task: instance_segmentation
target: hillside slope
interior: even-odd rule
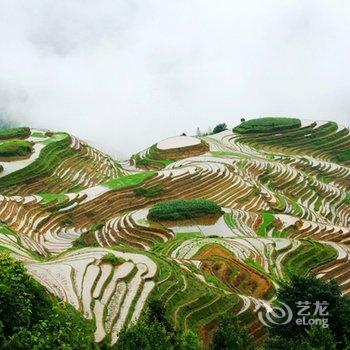
[[[179,330],[191,329],[200,333],[205,347],[210,340],[218,317],[226,312],[234,312],[246,321],[253,336],[259,342],[266,332],[255,314],[258,310],[269,306],[281,281],[295,274],[303,275],[312,272],[325,279],[335,278],[344,294],[350,296],[350,135],[348,129],[331,122],[259,119],[216,134],[199,137],[180,136],[164,140],[133,156],[129,161],[117,162],[73,136],[63,133],[23,128],[0,131],[0,147],[5,148],[14,140],[29,141],[32,150],[25,155],[12,150],[0,157],[0,246],[25,263],[30,273],[53,294],[70,303],[96,324],[95,338],[98,343],[108,334],[112,344],[116,342],[121,328],[138,319],[150,295],[159,298],[166,309],[166,317]],[[148,213],[155,204],[168,201],[166,211],[175,210],[174,199],[208,199],[222,207],[219,213],[200,215],[206,206],[200,201],[188,202],[188,212],[173,215],[171,219],[158,219]],[[199,202],[198,213],[194,213]]]

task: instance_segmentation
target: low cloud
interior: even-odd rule
[[[349,62],[350,58],[350,4],[345,1],[229,1],[184,0],[170,1],[148,0],[94,1],[0,0],[0,113],[3,118],[35,127],[65,130],[83,138],[118,156],[125,157],[163,138],[184,132],[191,134],[199,127],[204,130],[224,120],[229,125],[236,125],[242,116],[285,115],[316,119],[330,119],[349,126],[350,98]]]

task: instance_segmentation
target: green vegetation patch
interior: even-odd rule
[[[0,233],[17,237],[16,233],[12,231],[12,230],[5,226],[2,226],[0,223]]]
[[[299,217],[300,216],[303,214],[303,210],[301,206],[296,201],[290,200],[290,203],[293,209],[293,213],[294,215]]]
[[[38,158],[34,160],[31,164],[21,169],[2,177],[0,184],[0,189],[4,188],[26,182],[26,184],[41,176],[46,176],[52,173],[55,168],[65,159],[75,155],[76,151],[70,148],[70,137],[68,134],[61,133],[53,135],[51,142],[50,140],[44,141],[45,147],[41,151]]]
[[[0,130],[0,140],[3,140],[15,138],[25,138],[29,136],[30,136],[30,129],[27,127],[17,127],[19,128],[14,128],[2,130]]]
[[[65,194],[61,194],[45,193],[38,193],[38,197],[39,195],[42,199],[43,197],[43,201],[45,204],[50,203],[56,201],[57,203],[61,203],[67,200],[68,198]]]
[[[221,214],[222,212],[221,207],[213,201],[205,199],[192,199],[190,200],[174,200],[158,203],[151,207],[148,216],[149,219],[156,220],[173,220],[190,219],[212,214]]]
[[[322,183],[329,184],[332,180],[326,175],[321,172],[323,171],[320,171],[316,176],[317,180],[321,181]]]
[[[150,198],[159,196],[167,192],[166,191],[161,185],[157,185],[147,188],[141,187],[134,189],[134,193],[138,196],[143,197]]]
[[[44,132],[34,131],[36,132],[32,132],[31,135],[32,137],[41,138],[47,138],[47,137]]]
[[[194,231],[196,232],[178,232],[175,234],[175,238],[182,239],[198,238],[203,237],[203,234],[200,232]]]
[[[83,315],[72,306],[62,302],[52,296],[32,277],[27,273],[26,269],[22,263],[12,259],[9,254],[0,253],[0,291],[1,349],[8,349],[79,349],[83,350],[94,349],[94,339],[93,334],[94,330],[93,323],[84,319]]]
[[[232,211],[231,213],[225,213],[224,216],[225,223],[231,228],[235,228],[237,227],[233,217]]]
[[[227,124],[225,123],[221,123],[217,125],[214,128],[212,133],[215,134],[219,133],[223,131],[227,130]]]
[[[144,172],[143,172],[131,175],[122,176],[118,178],[110,180],[104,183],[104,185],[113,190],[117,190],[141,185],[144,181],[154,176],[157,173],[154,171],[146,171]]]
[[[156,144],[152,145],[147,151],[146,154],[142,154],[138,153],[132,156],[132,159],[135,165],[138,167],[149,169],[155,169],[159,170],[169,165],[178,159],[183,159],[187,154],[190,150],[192,156],[202,154],[209,151],[209,147],[207,143],[203,140],[201,140],[200,144],[192,146],[174,148],[166,150],[158,149]]]
[[[342,349],[348,349],[348,339],[350,339],[350,328],[341,326],[350,323],[350,316],[349,309],[350,305],[348,297],[341,295],[341,290],[334,280],[326,282],[313,276],[296,276],[286,283],[283,283],[278,292],[276,307],[280,306],[281,303],[289,306],[290,310],[288,315],[292,316],[289,322],[273,324],[264,345],[264,350],[274,350],[281,349],[288,350],[325,349],[329,350]],[[309,308],[309,312],[304,313],[300,317],[300,312],[302,305]],[[319,306],[320,304],[325,306],[326,312],[321,312]],[[302,317],[303,323],[297,322],[297,319]],[[279,320],[287,320],[283,315]],[[310,322],[318,320],[322,322]],[[275,309],[276,314],[279,312]]]
[[[296,275],[300,276],[304,276],[308,274],[311,270],[321,264],[328,262],[337,257],[337,251],[329,245],[320,243],[310,239],[306,239],[308,240],[304,240],[299,248],[291,254],[288,254],[283,261],[284,271],[285,275],[289,278]]]
[[[224,151],[213,151],[209,152],[214,156],[217,157],[231,157],[244,158],[248,158],[250,157],[246,154],[240,152]]]
[[[79,185],[76,185],[70,188],[70,190],[69,188],[67,192],[70,193],[77,193],[83,190],[84,188],[85,187],[81,184],[77,184]]]
[[[266,133],[283,130],[297,128],[301,127],[301,121],[296,118],[274,117],[263,117],[265,118],[250,119],[252,120],[245,121],[233,129],[236,132],[245,134],[248,133]]]
[[[148,149],[147,153],[142,155],[142,157],[139,152],[131,157],[134,161],[136,166],[139,167],[149,169],[161,169],[174,162],[174,159],[168,159],[167,155],[167,151],[157,149],[156,143]]]
[[[70,141],[70,136],[68,133],[62,132],[56,132],[54,133],[48,133],[49,137],[47,140],[42,141],[43,144],[48,145],[52,143],[54,143],[58,141],[63,141],[61,140],[69,139]]]
[[[25,157],[31,154],[33,149],[33,143],[24,140],[14,139],[16,140],[11,140],[0,142],[0,157]]]
[[[114,254],[111,252],[103,256],[101,260],[103,261],[101,262],[109,263],[113,265],[113,266],[123,264],[125,261],[126,260],[121,257],[119,257]]]
[[[267,273],[263,267],[257,262],[250,258],[246,258],[244,261],[246,264],[258,271],[264,275],[269,277],[271,278]]]
[[[154,159],[146,156],[143,158],[142,158],[137,154],[135,157],[135,162],[136,166],[149,166],[156,165],[152,163],[159,163],[160,166],[166,166],[172,163],[174,161],[167,159]]]
[[[266,236],[267,234],[268,229],[275,219],[275,217],[273,214],[269,213],[260,213],[261,218],[262,216],[263,221],[258,231],[258,234],[261,236]]]
[[[346,162],[350,161],[350,149],[345,149],[347,150],[344,150],[336,154],[335,159],[336,161],[341,162]]]
[[[94,235],[95,231],[102,229],[104,225],[102,222],[97,221],[92,224],[86,232],[81,233],[81,234],[77,239],[73,241],[72,246],[74,248],[81,248],[93,246],[99,246],[99,245]],[[69,226],[73,224],[73,223],[72,219],[68,217],[66,220],[68,220],[66,224],[62,222],[60,223],[65,226]]]
[[[344,203],[350,205],[350,193],[348,192],[347,192],[344,199]]]

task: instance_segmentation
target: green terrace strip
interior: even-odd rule
[[[164,151],[161,151],[157,149],[156,145],[152,145],[148,150],[147,154],[146,154],[141,157],[139,153],[135,154],[132,158],[134,160],[135,164],[137,167],[161,169],[170,164],[175,160],[167,159],[164,155]]]
[[[197,155],[202,154],[209,150],[208,144],[203,140],[201,140],[200,144],[192,146],[181,147],[168,149],[157,149],[157,143],[148,148],[146,152],[138,153],[132,156],[132,160],[135,166],[140,168],[160,170],[174,162],[176,160],[184,158],[184,154],[187,152],[195,152],[191,155]]]
[[[103,256],[101,260],[103,261],[101,262],[109,263],[113,265],[114,266],[123,264],[125,261],[126,260],[121,257],[119,257],[114,254],[110,252]]]
[[[50,203],[56,201],[57,203],[58,204],[63,202],[67,200],[68,198],[65,194],[61,194],[43,193],[38,193],[39,196],[43,198],[43,201],[45,204]]]
[[[345,194],[344,202],[345,204],[350,205],[350,193],[349,192]]]
[[[211,154],[216,157],[230,157],[245,158],[249,158],[249,156],[243,153],[238,152],[224,151],[210,151]]]
[[[200,326],[208,323],[233,307],[239,300],[236,294],[228,294],[216,287],[196,278],[189,270],[184,270],[174,261],[167,259],[157,254],[153,254],[152,259],[157,263],[159,270],[158,281],[162,281],[155,291],[155,297],[164,301],[165,313],[166,318],[171,321],[175,329],[182,330],[188,328],[198,332]],[[193,265],[187,266],[192,269],[195,274],[201,272]]]
[[[0,223],[0,233],[13,236],[17,237],[17,235],[11,230],[7,227],[6,226],[2,226]]]
[[[222,212],[221,207],[214,202],[210,200],[204,199],[193,199],[189,200],[174,200],[158,203],[151,207],[149,211],[148,218],[154,220],[175,220],[190,219],[212,214],[221,214]]]
[[[158,185],[147,188],[141,187],[134,189],[134,193],[138,196],[143,197],[150,198],[159,196],[165,193],[166,193],[166,191],[162,186]]]
[[[32,153],[33,147],[33,143],[24,140],[14,139],[15,140],[0,141],[0,157],[23,157],[28,156]]]
[[[275,217],[273,214],[267,213],[262,213],[260,214],[263,220],[262,224],[259,229],[257,233],[261,236],[266,236],[267,234],[268,229],[271,223],[272,225],[273,221],[274,223]]]
[[[45,132],[44,132],[34,131],[36,132],[32,132],[31,135],[32,137],[41,138],[46,138],[47,136],[46,137]]]
[[[172,163],[174,161],[167,159],[154,159],[146,156],[143,158],[142,159],[138,153],[136,156],[135,154],[135,162],[137,166],[145,166],[152,165],[152,163],[158,163],[163,166],[166,166]]]
[[[265,118],[260,118],[248,120],[243,122],[238,126],[233,129],[236,132],[245,134],[246,133],[267,133],[289,129],[297,128],[301,127],[301,120],[295,118],[271,117],[263,117]]]
[[[300,128],[293,128],[282,130],[275,130],[280,132],[265,134],[257,128],[245,131],[240,125],[233,130],[243,135],[241,136],[240,141],[252,147],[259,147],[259,149],[265,149],[269,151],[274,151],[288,148],[294,153],[311,156],[319,154],[327,155],[327,160],[342,163],[346,163],[350,161],[350,150],[349,152],[350,138],[349,129],[340,127],[334,122],[325,122],[318,125],[315,121],[308,126]],[[260,134],[251,135],[252,132]],[[251,120],[245,123],[253,122]]]
[[[50,135],[48,139],[43,141],[43,144],[48,145],[48,144],[63,140],[68,138],[70,141],[70,135],[64,132],[57,132],[50,134]]]
[[[31,164],[24,168],[9,174],[1,178],[0,184],[0,188],[6,188],[10,186],[17,185],[22,183],[31,181],[41,176],[51,174],[54,169],[65,159],[70,157],[76,154],[76,151],[70,148],[70,135],[63,133],[53,134],[51,139],[44,142],[46,146],[42,149],[38,158],[34,160]]]
[[[345,150],[341,152],[335,156],[336,161],[341,162],[346,162],[350,160],[350,149],[346,149],[348,150]]]
[[[262,264],[257,263],[257,262],[250,258],[246,258],[245,260],[244,258],[244,262],[248,265],[252,267],[264,275],[268,275],[264,269],[261,265]]]
[[[104,183],[104,185],[112,190],[117,190],[132,187],[138,186],[148,179],[149,179],[156,175],[156,171],[144,171],[146,172],[141,172],[136,174],[123,176],[112,180],[110,180]]]
[[[14,128],[10,129],[0,130],[0,140],[4,140],[14,138],[26,138],[31,135],[29,134],[31,133],[29,128],[27,127],[17,127],[19,128]]]
[[[195,231],[193,232],[177,232],[175,236],[175,237],[179,239],[183,239],[198,238],[203,237],[203,234],[200,232]]]
[[[284,274],[289,278],[296,275],[301,276],[306,275],[314,268],[333,259],[337,257],[337,252],[334,248],[329,245],[318,242],[311,239],[303,240],[302,243],[298,249],[287,255],[283,262],[284,270]]]
[[[235,225],[234,219],[232,213],[225,213],[224,216],[225,223],[231,228],[236,228],[236,223]]]

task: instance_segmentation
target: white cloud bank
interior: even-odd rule
[[[64,0],[0,0],[0,113],[4,117],[29,126],[65,130],[91,141],[108,151],[126,156],[166,137],[186,132],[192,134],[198,126],[204,130],[224,120],[230,126],[237,124],[242,116],[263,115],[286,115],[317,119],[331,119],[349,126],[350,104],[350,3],[346,1],[299,1],[169,0],[116,0],[112,1]]]

